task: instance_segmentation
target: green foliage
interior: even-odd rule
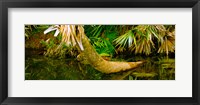
[[[104,34],[107,38],[109,36],[113,38],[115,36],[116,36],[117,29],[118,25],[85,25],[84,27],[86,35],[90,37],[104,37]]]
[[[111,56],[111,54],[112,56],[115,50],[114,46],[111,44],[111,42],[103,38],[97,38],[93,37],[95,38],[91,38],[91,42],[94,47],[96,50],[100,55],[105,55],[106,54]]]
[[[152,50],[154,47],[154,43],[153,39],[157,39],[158,37],[158,35],[156,31],[154,26],[146,25],[139,25],[136,27],[135,28],[136,39],[137,38],[136,44],[133,44],[130,49],[136,53],[136,54],[138,53],[142,53],[146,55],[147,55],[151,54]]]
[[[25,25],[25,36],[28,40],[29,36],[33,33],[31,33],[35,25]]]
[[[175,52],[175,32],[173,28],[172,27],[168,27],[165,32],[165,34],[161,37],[161,41],[159,43],[159,48],[157,52],[160,53],[166,53],[167,55],[171,52]],[[171,30],[173,31],[170,31]]]
[[[174,52],[175,50],[175,35],[174,30],[175,27],[168,25],[170,26],[166,26],[167,28],[167,29],[162,25],[138,25],[136,26],[132,26],[132,28],[127,30],[125,33],[126,34],[121,35],[113,41],[115,44],[118,51],[122,52],[128,50],[135,52],[135,54],[141,53],[142,54],[148,55],[152,53],[152,51],[156,51],[159,53],[166,53],[168,56],[169,52]],[[172,32],[169,31],[174,31]]]
[[[116,46],[118,49],[118,51],[122,51],[121,52],[132,46],[133,42],[136,46],[136,39],[134,34],[131,29],[130,31],[129,29],[129,31],[125,33],[125,34],[120,36],[114,40],[113,41],[116,45]]]
[[[166,53],[167,56],[171,51],[173,53],[175,50],[175,35],[174,30],[175,32],[175,26],[173,25],[87,25],[85,26],[84,26],[86,34],[91,40],[92,44],[99,54],[100,53],[110,53],[100,48],[104,47],[105,49],[111,49],[105,46],[106,45],[104,41],[101,40],[104,39],[109,39],[111,45],[116,47],[111,47],[111,48],[115,48],[114,50],[119,52],[130,51],[134,52],[136,54],[142,54],[149,55],[153,53]],[[115,53],[113,52],[112,56]],[[101,46],[101,47],[98,46],[102,45]]]
[[[45,53],[44,52],[45,56],[56,58],[61,58],[59,59],[66,58],[66,56],[67,54],[72,56],[76,56],[77,54],[74,47],[70,46],[68,46],[64,43],[57,44],[59,43],[55,41],[59,41],[60,40],[59,37],[56,39],[48,39],[47,41],[41,40],[41,44],[45,47],[46,52]]]
[[[86,35],[88,36],[91,41],[91,43],[98,53],[103,56],[105,55],[108,56],[112,56],[115,52],[115,48],[113,44],[112,45],[112,41],[116,38],[118,33],[117,34],[117,30],[116,26],[112,25],[86,25],[85,27],[84,25]]]
[[[175,52],[175,25],[84,25],[84,29],[82,31],[86,33],[90,40],[90,42],[96,50],[100,55],[105,56],[103,55],[110,56],[115,55],[119,53],[129,52],[132,54],[142,54],[147,55],[154,54],[158,53],[167,55]],[[78,36],[77,30],[76,26],[72,25],[59,25],[55,27],[57,28],[55,29],[60,30],[60,34],[56,34],[57,37],[46,40],[46,39],[42,41],[41,42],[45,48],[47,50],[45,55],[49,56],[53,56],[63,58],[67,53],[70,55],[76,55],[77,50],[75,46],[76,45],[82,46],[81,45],[81,36]],[[25,35],[26,39],[30,38],[30,37],[39,32],[44,32],[44,30],[51,26],[49,25],[25,25]],[[71,33],[66,32],[67,28],[71,30]],[[77,44],[77,41],[80,42],[79,44]],[[51,33],[54,34],[55,32]]]
[[[35,34],[43,32],[45,29],[49,27],[49,25],[25,25],[25,36],[28,40],[29,37],[34,35]]]
[[[129,75],[129,80],[133,80],[133,76]]]

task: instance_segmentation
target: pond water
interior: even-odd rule
[[[83,64],[79,62],[74,58],[59,59],[49,58],[42,55],[26,55],[25,60],[25,79],[28,80],[175,80],[175,60],[174,58],[164,57],[145,57],[147,58],[140,57],[136,57],[125,59],[120,58],[114,59],[112,60],[127,61],[131,61],[146,60],[147,62],[135,69],[124,72],[115,73],[109,74],[105,74],[98,71],[89,65]]]

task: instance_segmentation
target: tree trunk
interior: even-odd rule
[[[82,43],[84,50],[80,52],[79,58],[84,59],[86,61],[93,67],[97,70],[104,73],[113,73],[123,71],[130,70],[135,68],[139,66],[143,63],[143,61],[133,62],[121,62],[107,61],[102,58],[96,51],[90,43],[87,36],[84,34],[82,34]]]

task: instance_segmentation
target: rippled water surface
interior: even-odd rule
[[[94,69],[94,68],[87,64],[83,64],[79,62],[74,58],[60,59],[55,59],[46,57],[42,55],[29,55],[25,57],[25,79],[28,80],[175,80],[175,60],[174,58],[162,57],[152,57],[147,58],[137,57],[127,59],[117,58],[119,59],[114,59],[112,60],[127,61],[132,61],[145,60],[148,61],[141,66],[135,69],[124,72],[115,73],[111,74],[105,74],[98,71]]]

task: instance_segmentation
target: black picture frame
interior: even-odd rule
[[[200,21],[200,4],[199,0],[0,0],[0,59],[0,101],[1,105],[60,105],[199,105],[200,99],[200,73],[198,64],[200,58],[199,54],[200,48],[199,49],[200,42],[199,44],[200,39],[199,34],[200,27],[199,29]],[[59,97],[49,98],[45,97],[39,98],[40,97],[35,98],[31,97],[8,97],[8,56],[8,8],[69,8],[74,8],[131,8],[192,8],[192,71],[192,97],[172,97],[168,98],[160,97],[137,97],[133,98],[129,97],[101,97],[91,98],[93,97],[85,98],[81,97],[67,98]]]

